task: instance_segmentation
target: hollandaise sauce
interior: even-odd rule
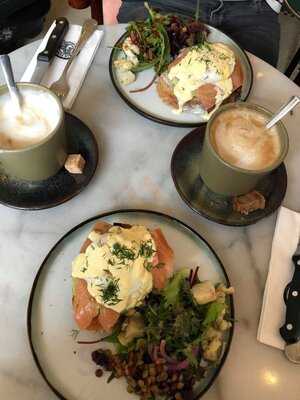
[[[84,253],[78,255],[74,260],[72,264],[72,277],[84,279],[87,283],[88,292],[95,298],[98,303],[114,310],[119,313],[134,307],[139,304],[152,289],[153,285],[153,280],[151,272],[156,256],[156,248],[155,243],[149,231],[145,226],[135,225],[128,229],[117,226],[111,227],[106,235],[101,235],[93,230],[88,237],[92,241]]]
[[[227,46],[221,43],[211,43],[205,42],[203,45],[192,47],[180,61],[171,68],[168,73],[168,79],[172,82],[173,90],[178,102],[178,108],[177,112],[182,112],[184,104],[193,99],[196,90],[203,85],[208,83],[212,83],[216,85],[217,89],[216,103],[220,103],[225,98],[232,92],[232,82],[230,78],[234,68],[235,62],[235,56],[232,50]]]

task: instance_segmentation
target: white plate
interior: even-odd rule
[[[131,90],[142,88],[148,84],[154,78],[154,69],[138,72],[136,81],[129,85],[123,85],[119,82],[116,70],[113,65],[113,61],[117,59],[120,55],[120,50],[113,48],[111,54],[109,63],[110,75],[111,79],[114,86],[121,98],[133,109],[140,114],[147,118],[166,125],[185,127],[195,127],[207,122],[202,119],[201,114],[195,114],[191,112],[184,112],[180,114],[173,113],[171,107],[167,106],[159,97],[157,93],[155,84],[145,91],[138,93],[130,93]],[[240,95],[234,100],[240,100],[245,101],[249,95],[252,86],[253,78],[253,73],[251,65],[247,55],[238,44],[227,35],[221,31],[211,26],[206,25],[209,30],[208,42],[221,42],[230,46],[239,60],[241,64],[243,72],[244,80]],[[125,34],[118,41],[114,47],[117,47],[120,42],[124,40]]]
[[[99,379],[95,375],[96,366],[91,359],[91,351],[104,346],[97,344],[92,345],[78,344],[72,336],[72,330],[77,330],[73,317],[72,304],[71,262],[78,253],[81,246],[95,222],[101,219],[110,223],[118,222],[143,224],[150,228],[160,227],[175,253],[175,269],[200,266],[199,279],[208,279],[229,285],[229,281],[224,268],[215,253],[199,234],[181,222],[171,217],[151,211],[133,210],[116,211],[92,218],[75,227],[60,239],[51,250],[43,262],[38,272],[33,285],[29,302],[27,318],[29,340],[34,359],[42,375],[50,387],[60,399],[75,400],[94,400],[105,399],[116,400],[135,400],[137,396],[127,393],[125,379],[115,379],[109,384],[105,382],[110,373]],[[205,379],[195,387],[195,394],[193,398],[197,398],[201,395],[211,386],[222,366],[228,353],[233,332],[233,328],[226,334],[224,351],[218,364],[213,368]],[[76,340],[92,340],[99,339],[99,334],[92,332],[80,332]],[[233,302],[231,298],[230,303],[230,315],[234,318]]]

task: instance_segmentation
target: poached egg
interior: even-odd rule
[[[87,282],[87,289],[91,296],[93,296],[98,303],[119,313],[126,310],[133,308],[140,303],[153,288],[153,279],[151,269],[156,256],[156,246],[150,232],[146,227],[139,225],[135,225],[126,229],[119,226],[114,226],[110,228],[107,234],[103,235],[93,231],[88,235],[91,242],[84,253],[79,254],[74,260],[72,264],[72,277],[83,279]]]
[[[216,105],[220,104],[223,100],[231,94],[233,87],[231,77],[235,64],[235,56],[233,51],[226,45],[222,43],[210,43],[206,42],[201,45],[192,47],[187,51],[185,56],[177,63],[169,69],[167,76],[168,80],[172,83],[173,89],[178,102],[178,108],[177,112],[182,113],[184,104],[193,99],[196,90],[203,85],[210,83],[215,85],[217,89],[216,101]]]

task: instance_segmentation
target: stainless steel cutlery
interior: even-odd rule
[[[51,62],[55,55],[57,50],[61,43],[68,29],[69,25],[68,20],[62,17],[56,19],[56,24],[48,40],[44,50],[38,54],[35,69],[30,81],[34,83],[40,83]]]
[[[68,92],[69,92],[70,88],[67,77],[67,73],[74,59],[80,51],[97,28],[98,24],[94,19],[89,19],[84,22],[79,39],[70,57],[67,62],[59,79],[50,86],[50,90],[51,90],[58,96],[62,99],[67,96]]]
[[[300,364],[300,244],[298,244],[298,247],[292,259],[295,268],[293,277],[290,283],[286,287],[283,295],[286,306],[286,319],[284,325],[280,329],[280,333],[282,337],[286,343],[285,350],[285,354],[287,358],[291,361],[295,363]]]

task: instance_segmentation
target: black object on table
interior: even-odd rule
[[[300,85],[300,48],[299,48],[294,56],[284,74],[290,78],[295,70],[297,67],[298,69],[298,71],[296,75],[293,80],[299,87]]]
[[[300,49],[299,47],[296,53],[292,59],[285,72],[285,75],[292,79],[299,87],[300,85]],[[300,19],[300,0],[285,0],[283,11],[287,10],[289,14],[296,17],[296,18]],[[296,72],[296,76],[293,76],[295,72]]]
[[[0,0],[0,54],[8,53],[25,44],[27,40],[36,36],[42,31],[44,23],[45,17],[49,10],[51,5],[51,0]]]

